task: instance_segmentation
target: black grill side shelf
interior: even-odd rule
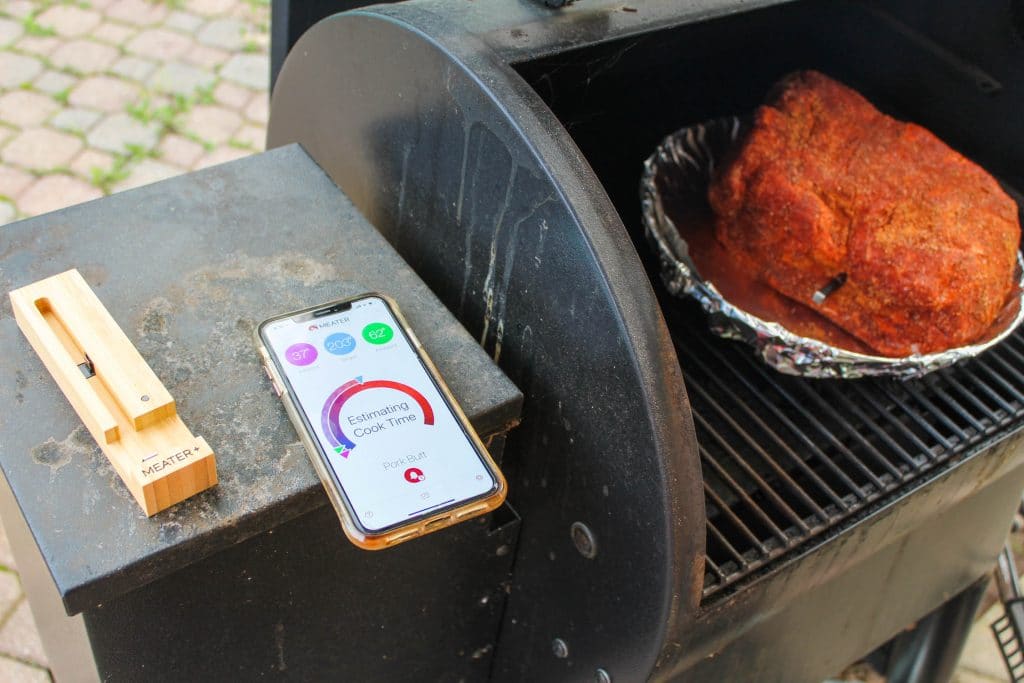
[[[746,346],[710,336],[703,315],[687,303],[668,302],[664,308],[684,372],[700,448],[707,516],[704,602],[724,594],[745,579],[848,524],[867,507],[895,497],[936,467],[995,441],[1024,416],[1024,330],[982,356],[911,382],[873,379],[846,380],[807,379],[782,375],[764,366]]]

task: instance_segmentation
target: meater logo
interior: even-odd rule
[[[330,327],[349,322],[349,317],[343,317],[321,323],[314,323],[309,325],[308,330],[311,331],[316,331],[321,329],[325,329]]]

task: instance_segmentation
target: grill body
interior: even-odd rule
[[[504,463],[522,526],[502,629],[496,634],[492,670],[495,680],[591,680],[600,668],[618,680],[665,679],[819,681],[927,616],[931,636],[888,645],[894,680],[943,680],[978,597],[978,581],[990,570],[1024,486],[1021,428],[1024,411],[1024,337],[1020,334],[982,359],[914,383],[818,381],[779,377],[755,364],[745,348],[710,338],[699,311],[661,295],[640,227],[637,192],[640,164],[663,136],[682,125],[754,108],[772,82],[791,69],[815,67],[851,83],[888,112],[921,122],[1015,188],[1024,169],[1024,135],[1012,125],[1024,104],[1024,54],[1008,4],[979,2],[967,18],[954,2],[758,2],[648,0],[625,12],[621,3],[587,0],[558,12],[529,2],[416,0],[331,17],[311,29],[292,50],[274,88],[269,144],[301,142],[520,386],[527,397],[523,423],[510,437]],[[570,529],[578,521],[592,532],[597,552],[582,552]],[[928,662],[902,674],[915,656]]]

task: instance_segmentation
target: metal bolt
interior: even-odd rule
[[[610,674],[605,670],[599,667],[595,672],[594,679],[595,683],[611,683],[612,680]]]
[[[561,659],[567,658],[569,654],[569,649],[567,643],[560,638],[555,638],[552,642],[552,651],[555,657]]]
[[[593,533],[584,523],[576,521],[572,524],[570,528],[571,537],[576,548],[582,556],[588,559],[593,559],[597,553],[597,543]]]
[[[501,557],[507,555],[510,551],[509,546],[503,544],[496,549],[496,556]]]
[[[146,402],[150,400],[150,399],[149,395],[142,395],[141,397],[141,401]]]

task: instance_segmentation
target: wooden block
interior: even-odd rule
[[[86,426],[147,515],[152,515],[218,483],[213,451],[201,437],[194,437],[179,417],[172,397],[76,269],[71,270],[10,292],[10,296],[17,323]]]

